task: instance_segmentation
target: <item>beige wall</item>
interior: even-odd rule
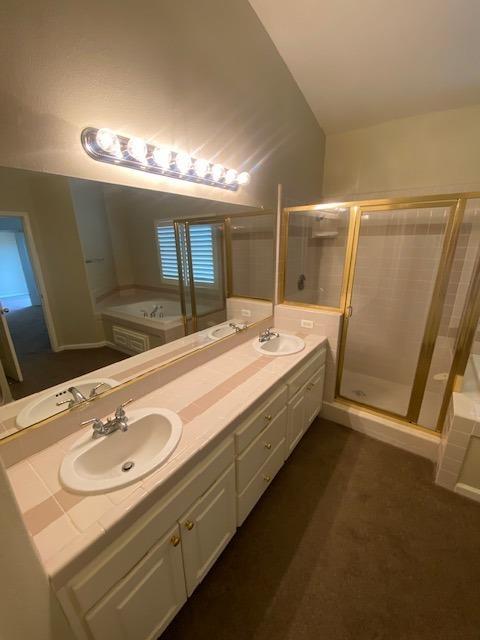
[[[0,212],[27,213],[29,218],[46,289],[57,341],[59,346],[74,344],[96,342],[97,335],[80,241],[75,221],[75,217],[67,178],[5,169],[0,169]]]
[[[2,114],[0,121],[0,165],[10,166],[206,197],[247,204],[273,206],[278,182],[282,182],[301,200],[319,197],[322,184],[324,135],[287,68],[247,0],[228,2],[221,0],[158,2],[139,5],[131,0],[64,2],[60,0],[3,0],[0,31],[2,88],[1,92]],[[85,154],[80,144],[80,131],[87,126],[109,126],[127,135],[137,135],[205,156],[230,166],[252,170],[252,184],[234,193],[95,162]]]
[[[115,267],[110,229],[104,199],[103,187],[100,183],[74,179],[68,181],[83,253],[84,261],[89,287],[94,301],[99,296],[115,289],[118,285]]]
[[[480,190],[480,106],[432,113],[419,116],[399,119],[366,128],[327,136],[324,182],[324,197],[331,199],[366,198],[374,197],[430,194],[455,191]]]

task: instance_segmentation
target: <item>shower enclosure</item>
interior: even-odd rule
[[[210,218],[197,218],[173,220],[174,229],[179,292],[185,335],[191,334],[227,320],[227,298],[247,298],[271,301],[273,294],[274,266],[274,215],[270,212],[258,211],[241,213],[232,217],[217,216]]]
[[[353,403],[412,424],[434,430],[441,430],[458,369],[458,353],[473,337],[475,320],[471,308],[474,301],[473,288],[479,278],[480,202],[475,193],[444,196],[307,206],[285,209],[283,216],[283,237],[284,266],[280,287],[284,304],[299,304],[342,313],[343,323],[337,373],[336,394],[340,401]]]

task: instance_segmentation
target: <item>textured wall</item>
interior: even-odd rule
[[[245,204],[273,206],[277,183],[283,182],[292,196],[304,201],[320,196],[323,170],[324,135],[289,72],[247,0],[210,0],[143,3],[113,0],[76,2],[57,0],[4,0],[0,9],[1,133],[0,165],[17,167],[163,190]],[[236,193],[154,176],[95,162],[83,152],[79,140],[81,129],[88,126],[110,126],[128,135],[136,134],[158,143],[170,144],[241,169],[252,169],[252,184]]]

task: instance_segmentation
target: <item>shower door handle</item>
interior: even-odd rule
[[[346,315],[345,313],[346,318],[350,318],[351,317],[353,313],[353,309],[351,305],[348,305],[346,309]]]

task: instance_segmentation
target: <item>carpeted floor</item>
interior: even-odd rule
[[[18,399],[105,366],[124,359],[129,356],[108,347],[88,349],[67,350],[62,352],[52,352],[41,306],[12,309],[8,316],[7,321],[24,379],[23,383],[9,380],[9,386],[14,399]]]
[[[480,640],[480,506],[434,485],[432,463],[335,424],[317,419],[214,567],[162,636],[161,640],[391,640]]]

